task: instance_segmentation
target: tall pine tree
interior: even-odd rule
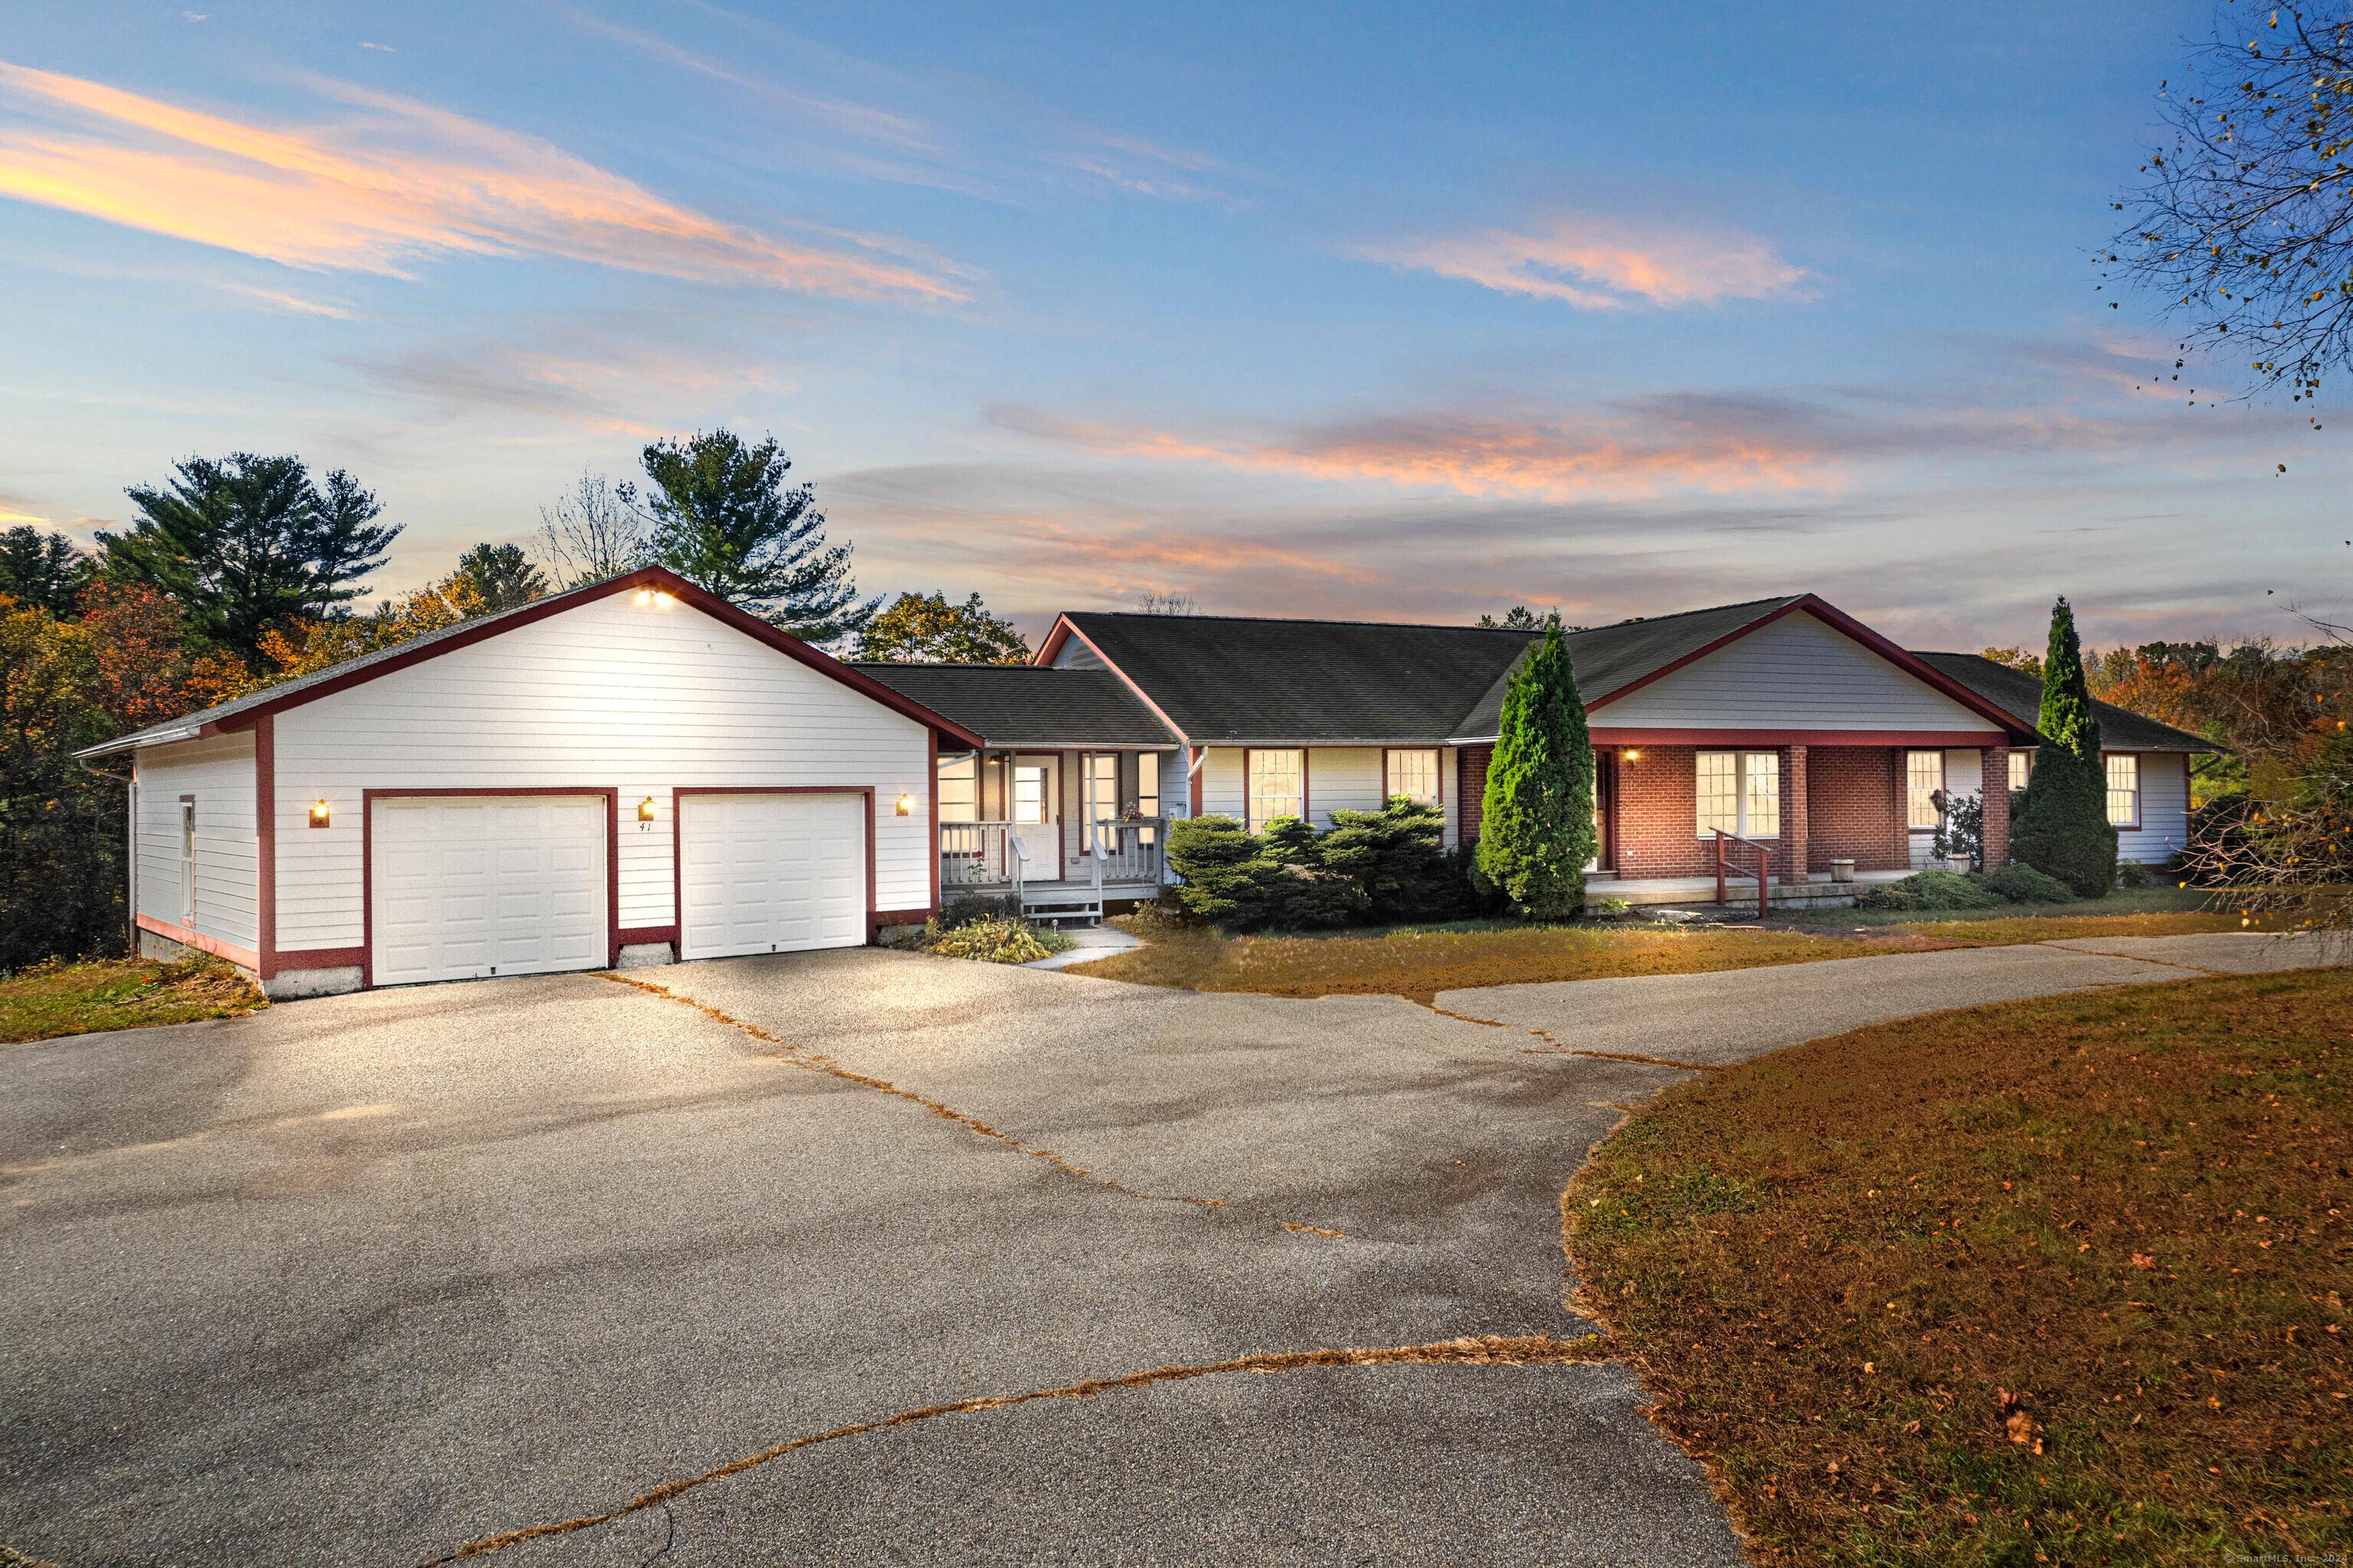
[[[2101,898],[2116,885],[2118,834],[2106,819],[2106,781],[2100,725],[2087,688],[2079,640],[2069,602],[2063,595],[2054,604],[2045,662],[2038,728],[2042,737],[2011,840],[2013,858],[2067,884],[2080,897]]]
[[[1584,906],[1585,868],[1596,854],[1595,763],[1587,721],[1557,614],[1547,620],[1541,641],[1508,680],[1498,743],[1489,765],[1476,856],[1478,867],[1525,916],[1556,919],[1577,914]]]

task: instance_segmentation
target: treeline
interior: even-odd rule
[[[473,618],[655,563],[805,640],[861,658],[1023,662],[1029,652],[1017,630],[969,599],[905,593],[888,608],[857,592],[849,543],[829,543],[812,486],[789,482],[790,461],[772,438],[754,443],[723,430],[646,446],[640,481],[616,482],[585,472],[524,543],[480,543],[424,588],[363,607],[402,524],[385,522],[377,497],[344,470],[315,473],[300,457],[243,453],[184,461],[165,482],[128,487],[134,520],[85,551],[65,535],[21,525],[0,535],[0,974],[47,958],[114,953],[125,946],[125,761],[111,759],[97,773],[75,764],[73,752]]]

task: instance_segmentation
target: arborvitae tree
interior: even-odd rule
[[[1510,678],[1502,712],[1499,741],[1489,765],[1477,854],[1477,866],[1524,916],[1556,919],[1580,912],[1584,902],[1584,869],[1595,854],[1595,764],[1587,721],[1557,614],[1547,619],[1542,640]]]
[[[2088,692],[2079,641],[2069,602],[2062,596],[2054,605],[2043,672],[2042,700],[2037,726],[2042,737],[2011,839],[2013,858],[2064,882],[2084,898],[2102,898],[2116,884],[2118,834],[2106,819],[2106,782],[2100,726]]]

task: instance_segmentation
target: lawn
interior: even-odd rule
[[[2242,1555],[2353,1552],[2353,1399],[2344,1297],[2353,1290],[2353,1141],[2347,1118],[2353,1058],[2353,969],[2216,979],[1935,1014],[1810,1043],[1687,1083],[1612,1135],[1563,1200],[1565,1235],[1585,1308],[1608,1322],[1657,1397],[1656,1420],[1719,1473],[1762,1562],[1792,1564],[2211,1564]]]
[[[1549,927],[1489,922],[1366,933],[1223,938],[1212,931],[1154,932],[1144,948],[1071,967],[1068,972],[1181,989],[1310,997],[1340,994],[1400,994],[1429,1003],[1439,991],[1500,984],[1704,972],[1955,947],[2020,944],[2076,937],[2167,934],[2240,928],[2236,916],[2143,910],[2118,914],[2044,916],[2005,911],[1973,916],[1835,922],[1820,917],[1764,928],[1682,927],[1640,922]],[[2053,906],[2064,910],[2100,909],[2094,905]],[[1841,909],[1841,917],[1873,914]]]
[[[102,960],[36,966],[0,980],[0,1043],[20,1043],[83,1033],[166,1024],[245,1014],[269,1005],[263,995],[226,962],[202,955],[171,964],[149,959]]]

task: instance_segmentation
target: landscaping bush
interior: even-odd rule
[[[1584,908],[1584,868],[1595,854],[1595,766],[1586,715],[1556,613],[1546,621],[1542,641],[1510,674],[1500,720],[1500,737],[1488,767],[1478,863],[1484,876],[1502,889],[1518,913],[1549,919],[1575,915]]]
[[[2043,695],[2037,728],[2049,743],[2040,747],[2011,839],[2014,858],[2058,878],[2084,899],[2102,898],[2116,883],[2117,834],[2106,819],[2106,786],[2100,725],[2089,696],[2071,609],[2063,597],[2054,605],[2043,677]]]
[[[1954,910],[1992,908],[2005,904],[2004,896],[1975,877],[1931,868],[1894,883],[1870,886],[1857,899],[1857,907],[1888,910]]]
[[[1451,919],[1473,911],[1478,903],[1466,874],[1467,854],[1440,852],[1440,820],[1434,810],[1398,798],[1380,813],[1335,811],[1334,830],[1322,834],[1299,819],[1279,819],[1255,838],[1230,817],[1212,815],[1173,823],[1169,834],[1169,863],[1182,881],[1174,891],[1180,906],[1193,916],[1229,928],[1326,928],[1378,920],[1386,922]]]
[[[990,894],[963,893],[944,898],[939,926],[943,930],[965,926],[990,918],[1018,920],[1021,918],[1020,895],[1014,893]]]
[[[2160,885],[2162,880],[2157,871],[2135,860],[2124,859],[2117,863],[2117,885],[2129,889],[2143,889]]]
[[[1984,886],[2013,904],[2064,903],[2073,901],[2076,895],[2064,883],[2026,865],[2010,863],[1983,874]]]
[[[926,948],[942,956],[996,963],[1018,964],[1032,962],[1071,948],[1077,944],[1060,932],[1040,929],[1018,919],[991,915],[948,928],[936,922],[926,931]]]

